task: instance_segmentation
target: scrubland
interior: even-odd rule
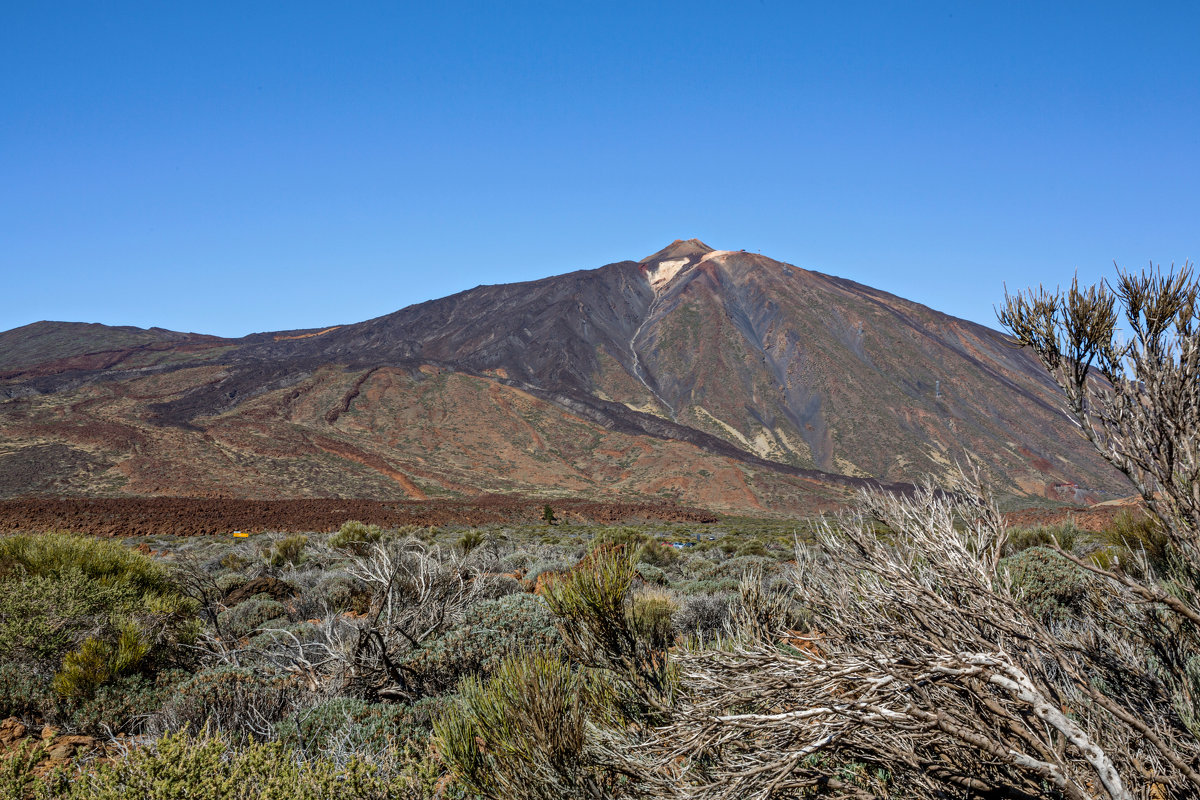
[[[836,569],[826,548],[859,521],[844,518],[826,523],[518,527],[389,529],[348,521],[337,534],[111,540],[51,533],[0,538],[0,715],[29,732],[7,742],[0,791],[27,797],[525,797],[654,796],[740,777],[746,792],[762,789],[788,747],[768,723],[742,724],[735,719],[794,713],[814,700],[775,684],[781,664],[819,665],[846,632],[830,625],[827,591]],[[1122,607],[1087,570],[1057,557],[1051,544],[1106,565],[1128,557],[1128,547],[1163,557],[1149,519],[1129,514],[1098,535],[1066,526],[1008,532],[995,571],[1026,623],[1058,636],[1098,635],[1099,620],[1118,614],[1133,622],[1137,606]],[[911,776],[866,750],[836,746],[806,754],[801,793],[848,790],[902,797]],[[83,741],[70,759],[49,757],[56,741]],[[897,532],[878,521],[860,529],[878,542]],[[879,609],[885,624],[907,624],[886,609]],[[747,758],[771,767],[756,778]],[[944,501],[928,494],[926,511]]]

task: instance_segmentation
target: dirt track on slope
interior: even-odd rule
[[[102,536],[195,535],[225,534],[232,531],[333,532],[346,520],[358,520],[384,527],[507,524],[540,524],[544,505],[549,502],[559,520],[575,523],[681,522],[688,523],[716,522],[717,516],[707,511],[664,503],[605,503],[582,500],[549,500],[509,496],[486,496],[470,500],[436,500],[392,502],[346,499],[256,500],[157,497],[97,499],[85,498],[39,497],[0,500],[0,532],[65,530]]]

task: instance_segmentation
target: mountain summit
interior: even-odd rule
[[[47,491],[91,495],[152,494],[261,497],[433,497],[509,491],[604,496],[664,496],[734,512],[789,512],[838,504],[858,485],[910,482],[943,475],[968,454],[980,461],[993,485],[1015,495],[1038,495],[1065,487],[1125,493],[1123,480],[1095,455],[1062,415],[1058,391],[1033,358],[1000,333],[868,287],[742,251],[717,251],[697,239],[677,240],[651,256],[523,283],[479,287],[360,323],[225,339],[164,331],[41,322],[0,335],[0,497]]]
[[[698,260],[715,250],[698,239],[694,238],[686,240],[676,240],[666,247],[643,259],[639,263],[646,264],[670,260],[687,259]]]
[[[716,251],[696,239],[685,240],[677,240],[667,247],[640,261],[643,272],[655,293],[661,292],[672,279],[681,272],[699,263],[710,254]]]

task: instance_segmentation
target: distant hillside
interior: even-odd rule
[[[688,239],[646,258],[524,283],[480,287],[360,323],[226,339],[166,331],[43,322],[0,335],[0,497],[42,492],[90,495],[178,494],[199,496],[417,498],[497,492],[632,498],[665,497],[732,512],[784,513],[836,505],[861,484],[909,482],[943,474],[968,453],[976,455],[999,490],[1036,497],[1068,482],[1099,496],[1129,493],[1122,479],[1085,444],[1059,410],[1060,394],[1033,358],[1000,333],[864,286],[741,251],[718,251]]]
[[[121,354],[127,356],[132,351],[177,345],[184,342],[201,341],[215,341],[217,337],[180,333],[159,328],[144,329],[128,326],[114,327],[96,323],[38,322],[0,333],[0,374],[12,372],[40,364],[54,364],[74,357],[105,354]]]

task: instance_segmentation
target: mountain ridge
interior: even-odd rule
[[[828,507],[864,485],[896,485],[945,474],[969,452],[980,458],[990,478],[1006,492],[1033,497],[1065,483],[1109,493],[1124,492],[1123,481],[1081,441],[1060,412],[1058,390],[1030,355],[1014,348],[1002,333],[867,286],[744,251],[716,250],[694,238],[676,241],[651,256],[514,284],[483,285],[360,322],[226,339],[154,329],[62,329],[59,339],[85,333],[109,349],[79,353],[85,335],[49,348],[55,323],[24,327],[0,334],[0,341],[52,358],[18,365],[0,356],[0,463],[44,449],[48,481],[9,480],[0,497],[43,490],[88,494],[149,494],[227,491],[239,496],[435,496],[462,496],[476,490],[667,496],[731,511],[788,511],[803,505]],[[625,455],[619,470],[569,438],[574,436]],[[372,477],[361,489],[334,473],[339,468]],[[71,431],[88,426],[109,432],[87,438]],[[503,465],[481,451],[482,446],[507,454]],[[222,462],[233,466],[224,482],[213,477]]]

